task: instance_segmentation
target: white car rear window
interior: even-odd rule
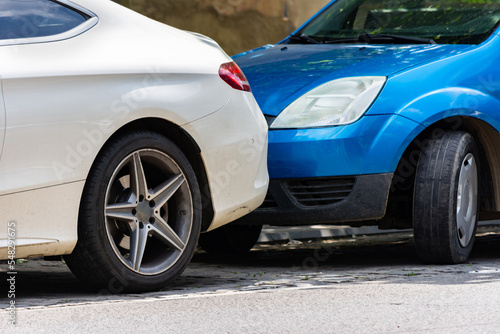
[[[90,16],[55,1],[45,0],[2,0],[0,3],[0,40],[37,38],[61,34],[66,32],[80,25],[88,20]]]

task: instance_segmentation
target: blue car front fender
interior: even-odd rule
[[[426,128],[442,120],[448,119],[451,117],[461,116],[477,118],[488,123],[496,129],[500,131],[500,101],[491,96],[476,90],[458,87],[456,88],[448,88],[431,92],[410,102],[398,111],[397,114],[410,119],[420,124]]]
[[[365,116],[355,123],[347,126],[305,129],[273,130],[269,131],[269,144],[268,165],[271,178],[305,178],[385,173],[394,172],[401,156],[406,148],[411,142],[424,128],[416,122],[398,115],[379,115],[377,116]]]

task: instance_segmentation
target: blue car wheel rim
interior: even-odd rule
[[[478,173],[476,161],[472,153],[467,154],[462,163],[459,176],[457,194],[457,206],[456,210],[457,224],[457,232],[460,243],[462,247],[467,247],[473,236],[475,225],[477,218],[478,183]]]

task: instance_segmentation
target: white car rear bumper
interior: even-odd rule
[[[255,100],[251,94],[234,91],[233,95],[225,106],[215,113],[194,122],[188,124],[183,127],[195,140],[200,145],[201,154],[207,170],[211,196],[213,201],[214,218],[209,228],[211,230],[237,219],[252,211],[262,204],[267,191],[269,180],[267,168],[267,124]],[[243,114],[240,110],[248,110],[249,112]],[[202,195],[206,189],[202,189]]]

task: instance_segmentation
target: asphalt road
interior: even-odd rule
[[[188,270],[169,288],[155,293],[114,295],[86,291],[61,262],[30,261],[19,264],[16,279],[16,326],[9,325],[6,292],[0,295],[0,333],[77,333],[105,331],[112,333],[140,333],[147,332],[182,333],[439,333],[499,333],[500,322],[500,226],[492,228],[482,228],[470,260],[465,264],[450,266],[429,266],[420,263],[413,249],[411,234],[405,233],[324,240],[287,245],[261,244],[245,257],[224,257],[198,252]],[[3,283],[1,290],[8,290]]]

